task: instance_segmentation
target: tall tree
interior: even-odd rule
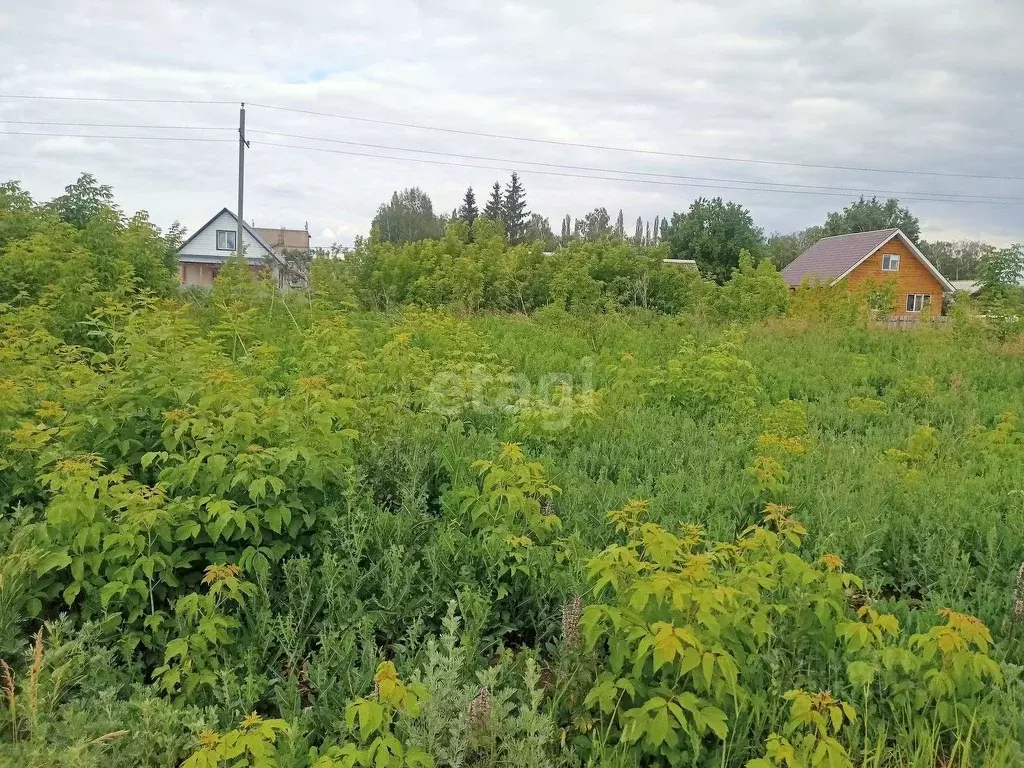
[[[756,261],[762,255],[764,248],[764,232],[755,226],[749,211],[740,205],[732,202],[726,203],[719,197],[710,200],[703,198],[695,199],[687,213],[674,213],[667,231],[667,238],[673,258],[695,259],[701,273],[721,283],[729,279],[733,270],[739,266],[740,251],[747,250]]]
[[[964,240],[962,241],[941,241],[933,242],[921,241],[919,245],[920,249],[943,275],[952,280],[974,280],[979,278],[981,262],[990,254],[996,250],[992,245],[979,241]]]
[[[502,192],[500,182],[495,182],[492,188],[492,191],[482,215],[496,221],[502,221],[503,217],[503,205]]]
[[[652,228],[652,245],[656,245],[659,241],[661,232],[660,229],[660,217],[656,215],[654,221]]]
[[[794,260],[802,253],[823,237],[821,226],[813,226],[804,230],[787,234],[775,233],[768,238],[764,255],[771,260],[778,270],[782,269]]]
[[[633,239],[633,245],[638,246],[643,245],[643,221],[641,216],[638,216],[636,222],[635,231]]]
[[[620,241],[625,240],[624,217],[623,210],[620,209],[616,220],[615,229],[615,238]]]
[[[553,250],[556,247],[557,243],[548,219],[536,213],[532,213],[526,227],[524,242],[533,243],[540,243],[545,251]]]
[[[606,208],[600,206],[585,216],[585,236],[586,240],[593,242],[603,239],[611,235],[612,233],[610,216]]]
[[[461,207],[459,209],[458,214],[459,218],[467,224],[469,241],[473,241],[473,225],[479,214],[475,196],[472,186],[469,186],[465,192]]]
[[[652,245],[651,234],[651,224],[649,220],[646,224],[646,232],[644,242],[644,244],[648,246]]]
[[[862,196],[839,212],[832,212],[828,214],[823,228],[825,236],[830,236],[892,228],[899,228],[914,244],[918,243],[920,236],[920,226],[918,218],[911,213],[908,208],[901,206],[898,198],[892,198],[882,201],[875,197],[867,199]]]
[[[74,184],[66,186],[64,194],[51,201],[47,207],[58,215],[60,219],[80,229],[84,228],[87,223],[102,210],[109,209],[120,215],[119,209],[114,205],[112,188],[108,185],[100,184],[91,173],[82,173]]]
[[[409,242],[440,237],[443,233],[443,217],[439,217],[434,214],[431,199],[418,186],[394,193],[391,200],[379,207],[371,226],[371,238],[383,242]]]
[[[530,214],[526,209],[526,193],[517,173],[513,172],[509,182],[506,186],[502,210],[506,233],[509,243],[518,244],[524,241]]]

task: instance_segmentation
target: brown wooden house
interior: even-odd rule
[[[894,228],[829,237],[818,241],[783,269],[781,274],[790,286],[795,288],[805,281],[820,282],[832,286],[842,283],[855,290],[869,284],[881,286],[889,282],[895,283],[897,295],[892,312],[899,314],[913,314],[928,311],[938,314],[941,308],[943,293],[954,292],[954,287],[930,262],[901,230]]]

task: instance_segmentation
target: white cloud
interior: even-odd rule
[[[1024,121],[1018,32],[1024,25],[1024,4],[994,0],[934,0],[924,13],[918,0],[678,2],[673,0],[472,3],[467,0],[365,0],[284,4],[252,0],[240,22],[236,4],[220,0],[133,4],[112,0],[40,0],[0,16],[0,93],[157,98],[224,99],[503,134],[719,156],[750,157],[827,164],[1024,176],[1024,155],[1016,133]],[[415,185],[431,193],[438,211],[454,208],[469,183],[482,199],[505,171],[387,160],[265,146],[304,141],[255,134],[260,130],[501,158],[501,163],[434,157],[450,162],[520,169],[531,208],[556,222],[566,211],[578,217],[597,205],[624,210],[628,221],[684,209],[695,196],[720,194],[744,203],[768,231],[797,229],[819,221],[852,198],[730,190],[736,184],[673,186],[562,177],[530,172],[526,160],[680,175],[913,192],[1024,196],[1024,183],[864,173],[618,153],[399,128],[250,107],[247,114],[254,144],[248,157],[245,218],[273,226],[310,224],[322,245],[366,232],[377,205],[395,189]],[[236,147],[232,142],[149,142],[0,136],[2,176],[19,178],[38,199],[53,195],[85,169],[112,186],[125,209],[145,208],[164,226],[177,218],[193,230],[223,205],[235,207]],[[219,126],[222,130],[191,133],[232,139],[238,111],[232,106],[0,100],[0,120]],[[946,232],[983,233],[997,240],[1021,239],[1021,206],[908,202],[921,217],[927,238]],[[394,155],[393,151],[322,143],[335,150]],[[112,129],[67,128],[66,133],[119,133]]]

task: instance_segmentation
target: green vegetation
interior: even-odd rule
[[[665,246],[579,241],[545,256],[537,243],[509,246],[495,221],[454,222],[436,241],[363,243],[349,261],[316,260],[311,294],[278,293],[237,264],[225,268],[208,294],[178,294],[173,287],[173,243],[147,223],[70,187],[61,212],[7,185],[0,196],[0,325],[0,753],[7,764],[31,766],[410,766],[873,766],[1020,766],[1024,593],[1013,593],[1024,552],[1024,356],[1014,324],[976,313],[962,300],[948,323],[897,333],[870,324],[866,297],[807,287],[790,296],[771,264],[743,256],[722,286],[661,262]]]

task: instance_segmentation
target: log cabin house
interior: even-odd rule
[[[782,270],[782,276],[791,288],[795,288],[805,281],[818,281],[832,286],[843,283],[852,291],[869,284],[882,285],[891,280],[896,285],[896,299],[891,312],[913,316],[923,312],[940,314],[943,294],[954,292],[954,287],[934,266],[901,230],[892,228],[823,238],[810,247]]]

